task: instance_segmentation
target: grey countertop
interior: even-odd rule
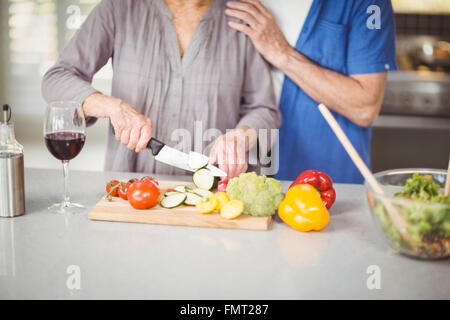
[[[113,223],[88,221],[87,211],[102,197],[105,183],[111,178],[129,178],[134,174],[71,172],[70,183],[72,199],[88,206],[85,213],[73,216],[54,215],[46,211],[47,206],[61,199],[62,172],[51,170],[26,169],[27,215],[13,219],[0,219],[0,299],[252,299],[343,299],[409,299],[450,298],[450,260],[430,261],[415,260],[392,252],[374,228],[362,186],[336,185],[338,199],[331,211],[331,222],[322,232],[308,233],[296,232],[276,218],[269,231],[253,231]],[[374,284],[374,276],[379,276],[379,289],[367,285]]]

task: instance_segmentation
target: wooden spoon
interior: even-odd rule
[[[447,173],[446,181],[445,185],[444,194],[446,196],[448,196],[450,191],[450,156],[449,158],[449,163]]]
[[[408,244],[412,243],[411,237],[407,231],[407,228],[411,226],[403,217],[400,213],[397,208],[392,205],[386,198],[385,192],[372,173],[360,156],[332,114],[326,106],[321,103],[318,108],[329,125],[334,132],[354,163],[373,190],[373,191],[381,196],[380,199],[384,206],[395,228],[399,231],[403,238]]]

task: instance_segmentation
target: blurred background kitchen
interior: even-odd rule
[[[382,113],[373,126],[372,163],[374,171],[403,167],[419,167],[446,168],[450,151],[450,0],[392,0],[396,14],[398,63],[400,71],[390,72]],[[60,168],[60,163],[50,155],[45,146],[42,135],[43,116],[46,104],[41,95],[41,80],[44,73],[56,60],[60,52],[92,9],[101,0],[0,0],[0,104],[7,103],[12,106],[17,138],[25,147],[25,166],[39,168]],[[88,130],[87,142],[81,154],[71,162],[71,168],[96,171],[103,169],[106,142],[107,120],[102,120]],[[109,62],[95,77],[93,86],[108,95],[110,91],[112,70]]]

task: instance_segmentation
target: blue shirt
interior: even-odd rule
[[[323,67],[330,69],[345,75],[375,73],[384,72],[396,69],[394,16],[391,2],[387,0],[352,0],[338,1],[314,0],[295,47],[300,52]],[[363,178],[317,108],[318,102],[311,98],[289,78],[285,76],[280,104],[283,120],[279,136],[279,168],[276,178],[283,180],[294,180],[303,170],[314,169],[326,172],[336,183],[363,183]],[[370,166],[370,154],[371,128],[360,127],[343,116],[332,112],[365,162]],[[373,4],[379,7],[380,29],[367,27],[376,25],[376,11],[368,10]]]

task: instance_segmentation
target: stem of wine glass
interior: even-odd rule
[[[64,185],[64,198],[63,207],[67,208],[68,207],[70,206],[70,199],[68,193],[68,187],[69,169],[69,161],[62,161],[63,167]]]

